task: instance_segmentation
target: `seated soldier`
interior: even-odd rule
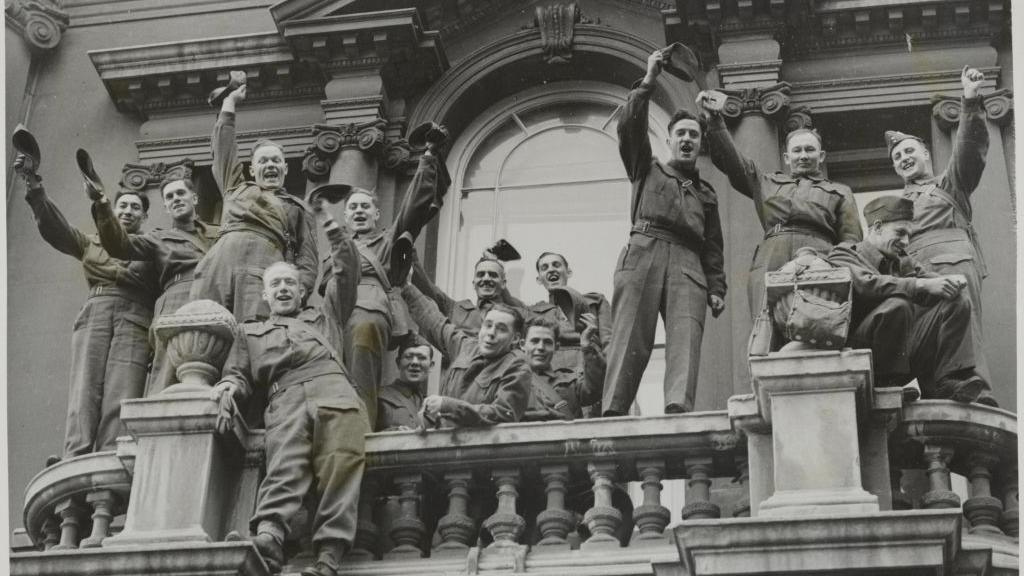
[[[583,408],[600,400],[605,372],[605,363],[593,315],[585,314],[586,327],[580,337],[583,365],[575,368],[560,368],[552,365],[552,361],[559,347],[560,326],[555,320],[545,317],[535,317],[527,322],[526,336],[523,343],[523,349],[532,374],[532,391],[524,421],[573,420],[583,417]]]
[[[902,385],[916,377],[924,399],[951,399],[962,402],[976,402],[996,406],[988,382],[975,373],[975,358],[971,335],[971,302],[963,290],[967,282],[961,275],[941,276],[928,272],[905,255],[913,218],[914,203],[904,198],[888,196],[874,199],[863,209],[868,228],[864,241],[855,244],[842,243],[833,248],[827,258],[831,264],[850,268],[853,284],[853,314],[849,346],[871,348],[877,387]]]
[[[425,422],[457,426],[484,426],[521,420],[529,400],[531,374],[525,360],[516,352],[515,347],[521,337],[524,321],[519,311],[502,303],[494,303],[484,318],[478,336],[472,337],[464,334],[439,310],[437,305],[411,284],[403,288],[402,294],[421,333],[429,342],[453,361],[440,382],[440,395],[431,395],[424,399],[421,415]]]
[[[295,265],[280,261],[265,268],[263,297],[272,312],[268,320],[246,322],[233,345],[224,368],[222,380],[210,394],[218,402],[223,394],[241,401],[266,395],[266,475],[260,486],[251,527],[254,535],[251,539],[272,572],[278,572],[284,560],[282,545],[290,522],[303,505],[303,499],[312,487],[318,503],[313,521],[313,541],[317,555],[315,563],[301,572],[303,576],[337,576],[342,556],[350,549],[355,535],[359,489],[364,470],[364,435],[370,431],[364,405],[351,385],[338,351],[343,322],[354,306],[359,276],[359,257],[348,234],[328,217],[325,226],[334,256],[333,273],[338,281],[337,290],[327,290],[343,310],[339,318],[316,308],[300,306],[306,295],[300,272]],[[233,410],[229,401],[217,426],[223,431]]]
[[[418,335],[413,335],[406,338],[398,349],[396,359],[398,370],[398,378],[389,385],[382,387],[378,396],[378,416],[376,431],[412,430],[420,426],[419,414],[426,391],[431,369],[434,365],[433,349],[428,342]]]

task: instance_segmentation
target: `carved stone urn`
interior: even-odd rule
[[[176,368],[176,374],[179,382],[163,390],[160,394],[175,394],[208,391],[218,379],[236,333],[237,326],[234,316],[224,307],[211,300],[197,300],[184,305],[172,314],[160,316],[153,324],[155,336],[167,347],[167,361]]]

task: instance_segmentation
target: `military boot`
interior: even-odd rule
[[[276,574],[280,572],[284,559],[283,547],[281,542],[275,534],[266,531],[262,531],[247,539],[252,543],[272,574]],[[226,534],[225,541],[241,541],[246,540],[236,530]]]
[[[312,565],[306,568],[301,571],[301,576],[338,576],[342,558],[345,554],[347,550],[347,546],[342,540],[328,540],[317,543],[317,559]]]

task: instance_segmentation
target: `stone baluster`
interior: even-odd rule
[[[97,490],[86,495],[86,502],[93,507],[92,522],[92,530],[90,536],[82,541],[80,545],[81,548],[93,548],[100,547],[104,539],[110,535],[110,525],[114,515],[114,509],[117,504],[117,497],[112,490]]]
[[[575,522],[575,514],[566,508],[566,496],[569,473],[568,465],[562,464],[541,466],[540,472],[545,485],[546,501],[546,509],[537,515],[537,525],[542,537],[537,546],[554,546],[568,548],[567,536],[574,526]]]
[[[687,497],[688,502],[684,507],[681,513],[683,520],[696,519],[718,519],[721,514],[718,506],[710,502],[710,495],[711,475],[713,468],[711,457],[686,458],[686,470],[689,477]]]
[[[643,503],[633,511],[633,518],[639,530],[632,542],[655,541],[661,542],[665,540],[664,530],[670,520],[671,514],[668,508],[661,504],[662,480],[665,474],[665,462],[661,459],[652,459],[637,461],[637,470],[642,483],[643,497]]]
[[[472,472],[468,470],[448,471],[444,476],[448,492],[448,513],[438,521],[438,529],[442,542],[438,546],[436,551],[442,554],[453,553],[463,554],[470,547],[476,534],[476,523],[468,514],[468,506],[470,498],[470,489],[472,482]]]
[[[1004,464],[1000,477],[1003,502],[1003,509],[1001,525],[1005,534],[1015,538],[1019,538],[1019,496],[1018,469],[1017,462]]]
[[[970,455],[968,459],[969,471],[969,492],[970,496],[963,504],[964,514],[971,523],[970,533],[980,532],[998,534],[1002,534],[1002,530],[998,526],[1002,509],[1002,503],[999,499],[992,496],[991,486],[992,470],[998,463],[998,458],[993,454],[979,452]]]
[[[380,532],[374,521],[375,504],[380,492],[380,484],[376,477],[366,475],[363,480],[360,491],[357,528],[352,550],[348,557],[354,560],[372,560],[376,558]]]
[[[892,499],[892,510],[908,510],[913,509],[913,503],[904,490],[902,486],[903,476],[903,471],[899,468],[894,466],[890,468],[890,476]]]
[[[929,509],[956,508],[960,506],[960,499],[955,493],[951,491],[949,463],[955,451],[950,447],[926,444],[924,448],[924,458],[927,464],[927,474],[929,478],[929,491],[921,496],[922,508]]]
[[[517,469],[497,469],[492,472],[492,476],[497,486],[498,507],[496,511],[484,521],[484,526],[491,534],[494,540],[491,546],[516,546],[525,528],[525,519],[516,513],[516,504],[518,497],[518,487],[521,477],[521,472]]]
[[[84,511],[77,503],[70,499],[67,499],[57,504],[54,511],[61,518],[60,527],[60,539],[58,544],[52,547],[53,550],[69,550],[78,548],[80,535],[79,530]]]
[[[613,461],[596,461],[588,464],[588,471],[593,484],[594,506],[585,512],[584,521],[592,535],[580,547],[587,549],[592,548],[619,547],[619,542],[615,534],[622,521],[622,513],[612,506],[612,498],[619,465]]]
[[[426,533],[426,528],[419,516],[420,490],[423,483],[423,473],[411,473],[396,477],[394,481],[399,488],[399,499],[401,515],[392,525],[390,535],[396,546],[384,556],[388,558],[395,558],[422,557],[423,553],[420,547]]]
[[[60,540],[61,532],[59,523],[55,517],[49,517],[44,522],[42,526],[43,536],[43,550],[50,550],[59,544]]]
[[[733,517],[750,517],[751,513],[750,493],[749,484],[749,461],[747,456],[737,456],[736,461],[738,471],[738,475],[734,481],[740,484],[742,496],[736,503],[733,508]]]

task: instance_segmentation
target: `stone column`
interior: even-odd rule
[[[537,543],[537,548],[568,550],[569,545],[566,539],[569,532],[573,530],[575,522],[575,514],[565,508],[565,500],[569,475],[569,467],[565,464],[556,464],[541,467],[540,473],[545,485],[546,503],[546,509],[539,513],[536,520],[537,526],[543,538]]]
[[[631,544],[647,542],[663,542],[667,539],[664,531],[670,520],[671,515],[670,510],[661,504],[662,482],[666,467],[663,459],[651,459],[637,461],[637,472],[642,482],[643,498],[643,503],[634,509],[633,514],[634,521],[638,528],[638,532],[633,537]]]
[[[584,521],[591,533],[590,537],[581,544],[581,549],[619,548],[619,542],[615,535],[622,520],[621,512],[612,506],[612,496],[618,471],[618,464],[613,461],[595,461],[588,464],[587,468],[593,484],[594,506],[585,512]]]
[[[749,495],[749,486],[750,481],[748,456],[738,456],[736,459],[736,464],[739,472],[734,481],[739,483],[744,494],[735,504],[732,515],[735,517],[751,517],[751,503]]]
[[[392,523],[390,536],[397,546],[384,555],[390,559],[423,557],[423,552],[421,547],[426,531],[425,525],[419,517],[420,489],[423,483],[423,473],[411,473],[395,477],[395,483],[399,488],[399,501],[402,515]]]
[[[43,524],[42,530],[44,534],[43,545],[43,550],[50,550],[54,548],[59,544],[61,533],[60,526],[56,519],[50,516]]]
[[[1018,467],[1016,462],[1004,463],[1000,476],[1000,480],[1003,503],[1003,511],[1001,521],[1001,525],[1005,534],[1015,538],[1019,537],[1019,498]]]
[[[494,540],[490,546],[498,548],[507,546],[515,547],[525,528],[525,520],[516,511],[516,504],[519,494],[517,488],[521,478],[521,470],[514,468],[497,469],[492,472],[492,476],[497,486],[497,496],[498,502],[497,511],[484,521],[484,526],[491,534]]]
[[[117,502],[117,495],[112,490],[98,490],[88,494],[85,501],[93,507],[92,522],[92,528],[90,536],[82,541],[80,545],[83,548],[89,548],[100,547],[104,539],[110,535],[109,530]]]
[[[58,544],[52,547],[53,550],[70,550],[77,549],[79,545],[81,521],[86,512],[74,500],[68,499],[56,505],[54,511],[61,518],[60,527],[60,539]]]
[[[469,516],[468,509],[472,479],[472,471],[467,470],[445,472],[444,478],[448,491],[449,506],[447,514],[438,521],[438,529],[442,542],[434,552],[434,556],[452,553],[460,555],[464,555],[474,541],[476,533],[476,524],[473,518]]]
[[[688,502],[684,507],[681,514],[683,520],[696,519],[712,519],[721,517],[720,508],[710,501],[710,489],[711,481],[710,474],[713,468],[711,457],[686,458],[685,463],[686,470],[689,477],[688,490],[686,496]]]
[[[930,490],[923,495],[921,500],[922,508],[931,509],[956,508],[960,506],[960,499],[951,489],[949,464],[954,454],[954,450],[950,447],[932,444],[926,444],[924,448],[924,458],[927,464],[927,473],[929,480]]]
[[[968,474],[970,496],[963,504],[964,514],[971,523],[970,532],[975,533],[1004,534],[998,526],[1003,507],[1002,503],[999,499],[992,496],[991,485],[992,471],[998,464],[999,460],[995,455],[982,452],[978,452],[968,456],[969,476]]]

